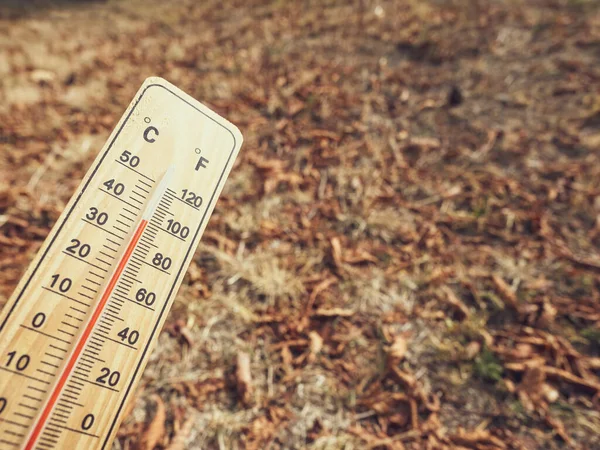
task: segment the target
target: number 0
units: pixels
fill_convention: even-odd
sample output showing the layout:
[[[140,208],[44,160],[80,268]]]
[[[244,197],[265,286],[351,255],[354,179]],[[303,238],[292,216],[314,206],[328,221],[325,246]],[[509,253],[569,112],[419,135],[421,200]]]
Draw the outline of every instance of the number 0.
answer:
[[[84,430],[89,430],[92,426],[94,422],[95,418],[93,414],[87,414],[84,418],[82,422],[81,427]]]
[[[32,324],[33,328],[39,328],[44,324],[46,320],[46,316],[44,313],[40,312],[35,315],[32,321]]]

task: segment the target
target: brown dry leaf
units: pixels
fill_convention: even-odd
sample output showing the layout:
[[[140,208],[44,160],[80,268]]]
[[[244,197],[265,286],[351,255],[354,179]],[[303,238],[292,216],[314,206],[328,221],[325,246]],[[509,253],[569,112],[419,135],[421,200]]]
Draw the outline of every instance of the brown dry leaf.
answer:
[[[342,249],[340,240],[337,236],[331,239],[332,254],[334,262],[338,270],[342,271],[344,270]]]
[[[559,369],[554,367],[550,367],[546,366],[544,370],[547,376],[554,378],[555,377],[568,382],[596,391],[596,393],[600,393],[600,381],[597,377],[590,374],[585,378],[580,377],[576,376],[565,370]]]
[[[465,356],[467,360],[472,360],[480,353],[481,349],[481,343],[477,341],[470,341],[465,348]]]
[[[165,406],[160,396],[154,393],[151,397],[156,406],[156,410],[152,420],[144,432],[142,438],[142,448],[146,450],[152,450],[164,439],[166,430],[165,431],[166,410]]]
[[[548,299],[545,299],[542,305],[542,311],[537,321],[536,325],[541,328],[547,328],[554,323],[557,313],[557,308],[552,305]]]
[[[559,419],[550,415],[546,413],[545,418],[548,424],[550,424],[563,441],[565,441],[569,446],[573,447],[573,442],[572,440],[566,431],[563,422]]]
[[[244,404],[249,404],[251,401],[253,392],[252,377],[250,367],[250,357],[248,353],[240,351],[237,355],[236,364],[236,384],[238,393]]]
[[[319,353],[320,353],[321,350],[323,346],[323,338],[315,331],[311,331],[309,334],[310,344],[309,349],[310,347],[311,354],[315,355]]]
[[[211,396],[212,396],[225,388],[226,384],[224,378],[210,378],[200,381],[185,381],[178,385],[174,385],[173,388],[180,388],[186,394],[187,398],[197,405],[199,407],[207,402]]]
[[[543,400],[543,388],[546,377],[542,367],[538,365],[528,367],[523,376],[523,378],[517,389],[521,402],[527,411],[532,412],[537,407],[544,407]]]
[[[291,366],[293,360],[293,356],[288,346],[283,346],[281,349],[281,354],[283,363],[286,368],[292,367]]]
[[[388,364],[395,365],[401,362],[404,358],[407,351],[407,340],[403,336],[399,335],[395,337],[393,342],[386,350],[388,357]]]
[[[596,357],[592,357],[590,358],[586,358],[585,361],[585,365],[590,369],[596,370],[600,369],[600,358]]]
[[[264,183],[264,189],[265,193],[271,193],[278,187],[280,183],[287,183],[293,190],[303,182],[303,178],[299,175],[291,173],[282,173],[278,172],[274,174],[267,177]]]
[[[502,278],[497,275],[492,275],[492,279],[498,292],[503,300],[513,309],[518,311],[518,307],[517,298],[513,290]]]
[[[516,357],[520,359],[528,359],[532,357],[535,353],[535,349],[534,346],[528,343],[518,343],[515,347],[513,354]]]
[[[377,258],[367,251],[362,249],[353,249],[343,256],[344,262],[351,264],[356,264],[369,262],[374,263],[378,263],[379,261]]]
[[[338,279],[333,276],[324,279],[317,284],[312,291],[310,295],[309,300],[306,307],[306,312],[310,312],[315,302],[318,295],[323,292],[331,286],[336,283]]]
[[[181,335],[182,336],[189,347],[192,347],[194,343],[191,331],[185,326],[181,327],[179,331]]]
[[[453,443],[475,449],[483,448],[490,449],[506,449],[507,445],[501,440],[495,437],[487,430],[478,430],[470,431],[466,430],[461,427],[458,430],[456,434],[450,436],[449,438]]]
[[[183,424],[179,430],[166,450],[187,450],[187,441],[194,425],[194,421],[192,417],[188,417]]]
[[[446,296],[446,300],[458,311],[461,319],[466,319],[470,317],[470,312],[468,308],[456,295],[453,290],[448,287],[444,285],[442,288]]]
[[[354,311],[342,308],[320,308],[315,311],[314,315],[324,317],[337,317],[335,316],[344,317],[348,317],[352,316],[355,312]]]
[[[259,416],[250,423],[248,427],[249,443],[244,447],[250,450],[261,450],[268,447],[267,444],[270,441],[277,430],[277,424],[272,420],[265,416]],[[277,419],[276,415],[273,419]]]

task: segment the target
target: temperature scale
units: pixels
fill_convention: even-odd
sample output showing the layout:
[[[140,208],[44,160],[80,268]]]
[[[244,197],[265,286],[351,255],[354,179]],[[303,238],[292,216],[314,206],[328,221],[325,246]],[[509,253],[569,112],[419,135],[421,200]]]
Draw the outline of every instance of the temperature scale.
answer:
[[[0,316],[0,449],[46,450],[51,449],[109,449],[117,431],[129,398],[139,380],[157,337],[242,143],[242,137],[237,128],[162,78],[149,78],[144,83],[57,222]]]

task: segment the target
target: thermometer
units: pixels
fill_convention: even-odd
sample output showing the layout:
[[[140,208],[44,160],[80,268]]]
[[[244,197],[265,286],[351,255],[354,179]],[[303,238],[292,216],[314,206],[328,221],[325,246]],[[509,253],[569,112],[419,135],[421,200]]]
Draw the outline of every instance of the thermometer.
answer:
[[[149,78],[144,83],[96,159],[0,315],[0,449],[46,450],[51,449],[110,449],[127,405],[144,368],[242,143],[242,136],[236,127],[162,78]]]

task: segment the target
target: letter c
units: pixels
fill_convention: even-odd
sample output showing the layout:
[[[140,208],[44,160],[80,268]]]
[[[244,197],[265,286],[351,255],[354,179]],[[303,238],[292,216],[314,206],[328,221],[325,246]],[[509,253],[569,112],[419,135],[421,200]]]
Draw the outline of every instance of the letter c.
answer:
[[[149,136],[152,131],[158,137],[159,133],[158,129],[153,126],[150,126],[145,129],[143,136],[146,141],[150,143],[152,143],[156,141],[156,139]]]

